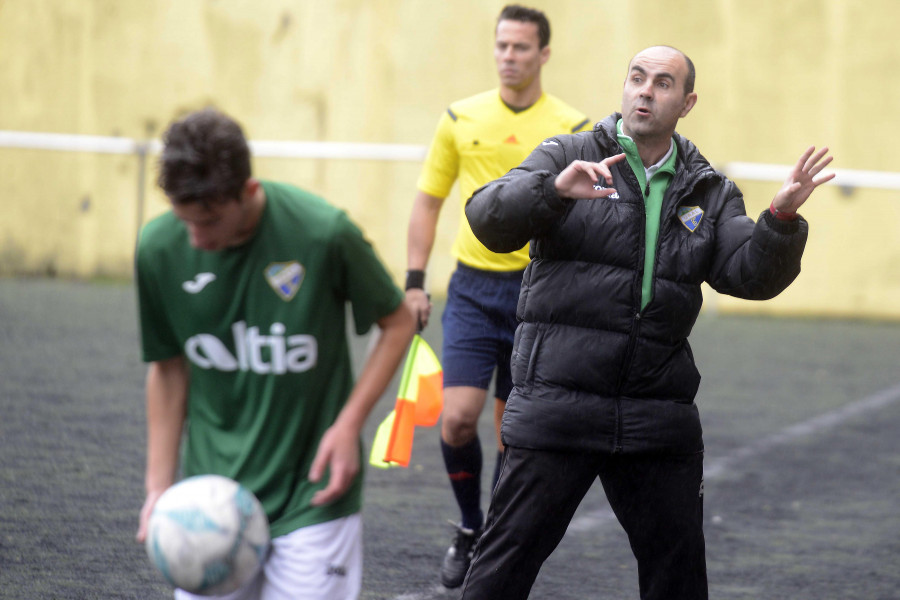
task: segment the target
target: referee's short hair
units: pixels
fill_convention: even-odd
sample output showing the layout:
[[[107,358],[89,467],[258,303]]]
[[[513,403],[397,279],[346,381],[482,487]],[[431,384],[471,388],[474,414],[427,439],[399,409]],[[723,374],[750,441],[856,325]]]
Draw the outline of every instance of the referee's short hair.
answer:
[[[510,4],[503,8],[497,20],[497,24],[504,20],[508,20],[533,23],[537,25],[539,36],[539,46],[542,49],[548,45],[550,40],[550,26],[549,21],[545,14],[539,10],[514,4]]]

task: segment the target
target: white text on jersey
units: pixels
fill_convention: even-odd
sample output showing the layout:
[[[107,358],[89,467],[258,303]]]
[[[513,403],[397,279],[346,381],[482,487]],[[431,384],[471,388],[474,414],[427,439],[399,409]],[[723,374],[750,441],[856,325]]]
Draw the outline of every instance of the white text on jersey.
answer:
[[[188,339],[185,344],[185,354],[197,366],[204,369],[215,369],[221,371],[251,371],[258,374],[277,374],[306,372],[316,366],[318,353],[317,340],[312,335],[295,335],[285,336],[285,326],[281,323],[273,323],[270,328],[270,335],[261,335],[258,327],[247,327],[246,322],[240,321],[231,326],[236,356],[232,355],[224,343],[211,334],[198,334]]]

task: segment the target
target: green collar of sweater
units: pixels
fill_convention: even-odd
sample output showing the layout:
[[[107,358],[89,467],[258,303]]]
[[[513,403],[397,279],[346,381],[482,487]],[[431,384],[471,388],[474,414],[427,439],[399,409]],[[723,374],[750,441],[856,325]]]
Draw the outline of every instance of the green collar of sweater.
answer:
[[[675,173],[675,165],[677,157],[677,147],[673,140],[668,153],[657,164],[645,169],[633,139],[622,132],[622,122],[620,118],[617,124],[617,139],[626,154],[626,158],[640,185],[645,205],[645,255],[642,285],[641,310],[645,308],[652,296],[652,286],[663,197]]]

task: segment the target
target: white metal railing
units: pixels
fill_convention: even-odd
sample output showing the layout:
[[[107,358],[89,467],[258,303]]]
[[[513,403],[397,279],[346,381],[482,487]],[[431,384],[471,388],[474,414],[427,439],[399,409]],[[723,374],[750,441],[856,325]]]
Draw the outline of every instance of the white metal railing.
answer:
[[[281,158],[377,160],[398,161],[420,161],[425,158],[426,147],[417,145],[327,142],[269,141],[249,141],[252,154],[257,157]],[[130,154],[157,153],[163,148],[159,140],[141,141],[127,138],[11,131],[0,131],[0,148],[12,148],[112,154]]]
[[[401,161],[421,161],[425,156],[427,147],[418,145],[363,143],[284,141],[252,141],[248,142],[254,156],[271,158],[335,159]],[[142,157],[149,153],[158,153],[161,149],[161,142],[157,140],[137,140],[128,138],[49,133],[42,133],[0,130],[0,148],[14,148],[77,152],[120,154],[133,154]],[[900,173],[849,169],[832,169],[836,176],[828,185],[836,185],[846,189],[865,188],[900,190]],[[782,182],[786,177],[792,166],[742,162],[729,162],[718,166],[731,179]]]
[[[864,170],[838,169],[830,169],[836,177],[826,185],[837,185],[845,189],[860,188],[869,188],[895,190],[900,190],[900,173]],[[721,166],[722,171],[729,179],[783,182],[793,166],[786,165],[740,162],[729,162]]]

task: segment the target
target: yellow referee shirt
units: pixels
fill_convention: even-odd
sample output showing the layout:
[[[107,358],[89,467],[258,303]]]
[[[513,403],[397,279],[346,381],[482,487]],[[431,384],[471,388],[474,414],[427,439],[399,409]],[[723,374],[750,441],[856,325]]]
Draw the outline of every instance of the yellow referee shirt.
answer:
[[[488,271],[514,271],[524,269],[529,260],[527,246],[509,254],[493,253],[482,245],[473,234],[464,213],[465,201],[481,186],[502,176],[522,162],[540,142],[555,135],[573,133],[583,130],[590,122],[585,115],[552,95],[544,93],[535,104],[523,111],[514,112],[501,99],[496,89],[453,103],[441,117],[418,182],[419,190],[435,197],[447,198],[455,180],[459,178],[462,216],[458,233],[452,249],[453,256],[468,266]]]

